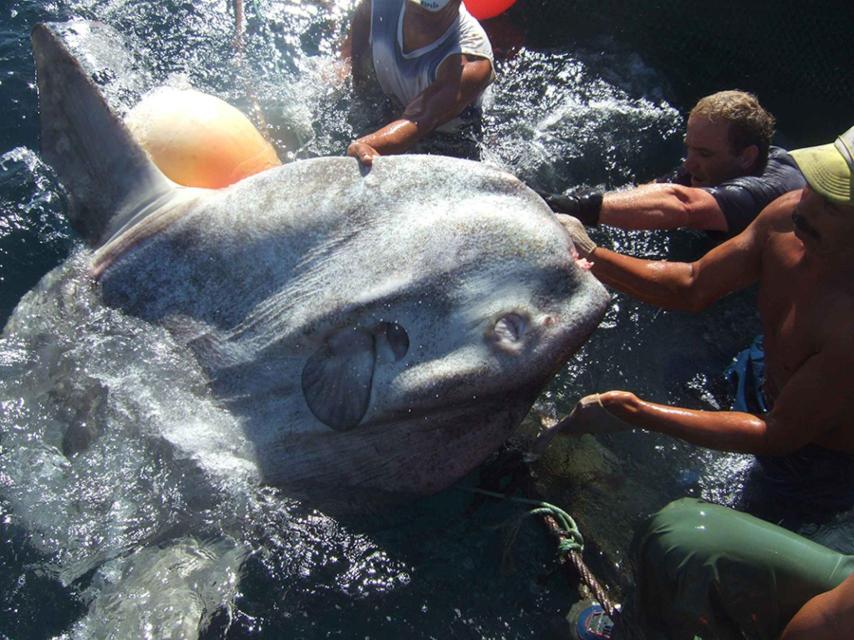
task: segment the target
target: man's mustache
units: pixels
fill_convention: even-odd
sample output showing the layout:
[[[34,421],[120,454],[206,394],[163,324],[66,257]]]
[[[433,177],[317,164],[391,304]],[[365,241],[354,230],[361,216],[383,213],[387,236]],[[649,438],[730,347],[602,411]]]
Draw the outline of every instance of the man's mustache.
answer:
[[[792,215],[793,222],[796,228],[802,232],[816,239],[819,239],[819,234],[801,214],[796,208]]]

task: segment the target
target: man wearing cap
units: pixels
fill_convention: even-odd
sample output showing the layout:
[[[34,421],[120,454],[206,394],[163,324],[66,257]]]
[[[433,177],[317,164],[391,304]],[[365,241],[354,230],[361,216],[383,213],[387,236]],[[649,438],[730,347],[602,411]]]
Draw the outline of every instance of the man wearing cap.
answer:
[[[594,226],[600,223],[626,229],[671,229],[685,227],[709,231],[720,239],[735,236],[746,228],[765,206],[784,193],[804,186],[803,178],[786,150],[770,145],[774,129],[774,119],[749,92],[731,90],[716,93],[699,100],[689,114],[685,139],[686,157],[681,167],[671,175],[661,178],[654,183],[627,190],[604,193],[592,192],[570,195],[542,194],[555,212],[576,216],[586,225]]]
[[[350,58],[355,86],[368,82],[372,75],[385,94],[403,111],[399,117],[376,131],[361,137],[350,144],[347,153],[368,166],[378,155],[404,152],[436,129],[451,130],[461,125],[460,119],[471,118],[480,106],[483,92],[494,79],[492,48],[484,30],[465,8],[461,0],[362,0],[357,9],[341,55]]]
[[[566,216],[559,216],[574,237],[579,254],[592,263],[592,272],[603,282],[633,297],[669,309],[701,311],[731,292],[759,283],[758,308],[764,332],[765,374],[763,388],[767,413],[694,411],[647,402],[626,391],[610,391],[583,398],[561,426],[569,434],[637,427],[660,432],[709,448],[757,454],[770,459],[791,454],[808,446],[829,459],[841,456],[849,467],[854,453],[854,344],[854,224],[851,171],[854,127],[834,143],[791,152],[808,183],[804,189],[789,193],[771,203],[744,232],[720,245],[692,264],[638,259],[595,246],[578,222]]]
[[[612,432],[637,428],[660,432],[706,448],[755,454],[759,471],[769,467],[770,485],[764,499],[789,512],[800,507],[813,518],[816,508],[825,518],[854,504],[854,333],[854,126],[833,143],[791,152],[808,185],[773,201],[746,230],[690,264],[632,258],[595,246],[578,220],[559,215],[572,236],[579,255],[592,263],[592,272],[605,283],[629,295],[664,308],[700,311],[729,293],[759,283],[758,305],[765,338],[765,377],[762,387],[768,411],[702,411],[648,402],[627,391],[609,391],[584,397],[555,430],[568,434]],[[753,624],[751,611],[743,606],[750,580],[769,574],[758,559],[751,570],[751,550],[719,548],[727,540],[693,535],[703,528],[709,509],[682,505],[656,516],[669,518],[643,553],[659,559],[644,566],[652,572],[664,557],[671,572],[661,576],[652,599],[660,598],[664,585],[677,591],[672,599],[680,605],[680,625],[696,624],[701,637],[731,637],[701,630],[711,614],[727,617],[720,629]],[[795,631],[825,622],[824,635],[792,634],[783,637],[840,637],[831,631],[842,615],[853,616],[838,608],[850,601],[831,594],[815,603],[810,598],[843,582],[854,564],[846,560],[846,571],[833,571],[833,561],[823,583],[799,578],[793,567],[783,568],[780,576],[794,579],[800,606],[809,599],[812,608],[794,617]],[[702,559],[724,557],[746,562],[747,572],[738,571],[739,583],[727,591],[720,583],[732,574],[716,572],[723,566]],[[676,517],[697,519],[676,545],[672,542]],[[689,618],[687,604],[696,605],[696,620]],[[841,589],[850,595],[854,588],[850,579]],[[721,603],[722,593],[728,593],[733,601]]]

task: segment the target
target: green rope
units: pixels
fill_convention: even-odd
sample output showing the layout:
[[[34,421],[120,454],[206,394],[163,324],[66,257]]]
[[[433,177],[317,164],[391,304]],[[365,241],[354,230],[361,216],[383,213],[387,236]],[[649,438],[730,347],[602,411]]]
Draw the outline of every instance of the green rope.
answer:
[[[560,528],[560,534],[561,540],[558,546],[559,554],[568,554],[574,551],[582,554],[584,547],[583,537],[574,519],[565,511],[547,502],[509,496],[500,493],[474,488],[469,489],[469,491],[492,497],[535,506],[535,508],[529,511],[526,515],[531,516],[535,515],[550,516],[557,522]]]
[[[556,506],[544,502],[541,507],[531,511],[529,515],[548,515],[553,517],[557,522],[560,527],[560,535],[561,539],[558,548],[559,553],[564,554],[568,554],[574,551],[582,553],[584,549],[584,542],[583,537],[577,525],[572,517],[564,511]]]
[[[499,493],[478,489],[469,488],[464,490],[504,500],[533,505],[535,508],[518,518],[512,531],[512,536],[514,540],[522,521],[528,515],[537,515],[544,516],[549,527],[560,539],[558,546],[558,551],[561,558],[566,558],[578,571],[582,581],[590,590],[597,601],[601,604],[605,611],[612,620],[618,616],[620,612],[619,606],[613,603],[607,593],[583,561],[581,555],[584,548],[584,541],[579,529],[573,518],[566,512],[558,507],[546,502],[509,496]],[[509,552],[506,548],[505,555]]]

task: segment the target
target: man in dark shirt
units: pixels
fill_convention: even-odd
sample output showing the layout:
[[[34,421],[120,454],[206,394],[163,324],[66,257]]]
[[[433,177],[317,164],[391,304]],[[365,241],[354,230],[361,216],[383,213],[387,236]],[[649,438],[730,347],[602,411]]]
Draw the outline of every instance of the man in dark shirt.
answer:
[[[722,91],[701,99],[690,112],[685,140],[687,154],[682,166],[672,175],[650,184],[623,191],[577,195],[545,195],[546,200],[555,212],[572,215],[588,225],[605,224],[626,229],[671,229],[685,227],[704,230],[731,237],[743,231],[765,206],[786,192],[802,188],[805,182],[793,160],[782,148],[770,146],[775,120],[751,94],[740,91]]]
[[[668,309],[701,311],[731,292],[758,284],[757,304],[764,335],[764,395],[768,410],[705,411],[649,402],[628,391],[613,390],[582,397],[570,415],[553,429],[552,434],[606,433],[638,428],[669,435],[706,448],[755,454],[759,466],[795,471],[772,479],[767,491],[768,506],[806,513],[818,506],[825,518],[854,506],[854,333],[854,136],[854,126],[831,143],[791,152],[809,184],[773,201],[741,234],[719,245],[693,263],[642,260],[597,247],[578,220],[559,215],[571,236],[578,256],[591,262],[591,271],[599,280],[637,299]],[[851,637],[854,557],[837,557],[798,538],[784,542],[780,531],[717,507],[694,502],[680,502],[656,515],[641,539],[642,576],[647,583],[645,603],[662,603],[658,624],[668,629],[667,637],[741,638],[744,630],[748,636],[776,639]],[[828,558],[823,575],[814,572],[819,557]],[[782,561],[774,568],[766,560],[773,556]]]

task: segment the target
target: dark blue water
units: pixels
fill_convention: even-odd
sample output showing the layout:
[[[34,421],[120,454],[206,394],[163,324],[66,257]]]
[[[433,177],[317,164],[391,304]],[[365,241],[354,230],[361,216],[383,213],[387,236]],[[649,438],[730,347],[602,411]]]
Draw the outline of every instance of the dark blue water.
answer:
[[[271,491],[254,500],[241,534],[250,548],[233,606],[215,611],[205,637],[473,637],[478,638],[565,637],[562,617],[577,596],[572,577],[556,565],[555,544],[536,521],[525,522],[511,542],[506,525],[526,511],[521,505],[479,500],[456,489],[387,514],[336,522]],[[188,82],[246,109],[255,98],[263,110],[282,157],[292,159],[342,153],[350,139],[372,127],[382,106],[355,100],[348,86],[328,81],[352,2],[247,2],[246,62],[239,62],[232,45],[234,20],[225,3],[11,0],[0,9],[0,319],[4,323],[23,294],[80,244],[64,220],[64,196],[51,170],[38,158],[38,110],[28,32],[37,21],[83,17],[108,22],[126,38],[134,81],[110,95],[118,108],[129,108],[140,92],[164,82]],[[679,160],[685,85],[673,86],[666,67],[654,65],[637,51],[636,33],[598,13],[595,20],[572,20],[581,3],[521,2],[509,19],[490,26],[499,49],[516,52],[500,60],[494,102],[474,154],[535,184],[556,190],[581,185],[615,188],[664,172]],[[758,329],[749,290],[699,317],[657,311],[618,296],[601,328],[551,385],[538,405],[544,413],[563,414],[581,394],[608,388],[629,388],[653,400],[709,408],[720,406],[719,372]],[[685,492],[730,501],[737,487],[740,459],[700,454],[666,439],[630,434],[606,442],[618,458],[620,482],[589,487],[541,466],[536,472],[540,490],[575,512],[602,552],[590,560],[615,581],[624,580],[623,543],[640,515]],[[64,554],[35,539],[6,501],[0,504],[0,638],[41,638],[67,632],[85,612],[99,577],[94,569],[64,583],[53,570]],[[597,230],[595,239],[636,255],[690,259],[710,246],[702,236],[687,234],[636,234]],[[462,484],[504,486],[514,478],[508,468],[487,465]],[[809,138],[816,130],[788,128],[791,139]],[[15,456],[6,439],[0,439],[0,456]],[[199,533],[215,531],[210,516]],[[18,410],[12,403],[1,408],[7,416]],[[529,470],[517,471],[530,485]],[[563,30],[556,18],[575,25]],[[0,472],[0,489],[10,483]]]

